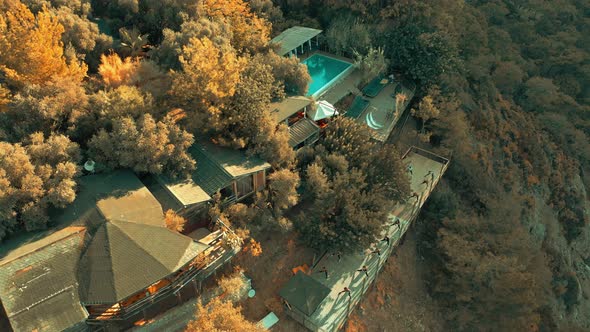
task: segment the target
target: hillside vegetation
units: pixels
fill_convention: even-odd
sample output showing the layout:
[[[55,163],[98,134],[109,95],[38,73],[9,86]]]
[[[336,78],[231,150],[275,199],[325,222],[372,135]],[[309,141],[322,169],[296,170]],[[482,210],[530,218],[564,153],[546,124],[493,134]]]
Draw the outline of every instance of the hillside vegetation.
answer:
[[[425,257],[423,282],[446,318],[444,330],[475,331],[570,331],[590,329],[590,4],[587,0],[249,0],[0,0],[0,241],[25,232],[54,227],[48,215],[53,210],[75,201],[80,165],[89,158],[97,162],[97,172],[126,167],[141,175],[164,173],[181,178],[199,167],[186,150],[195,142],[208,141],[259,156],[273,165],[268,187],[248,205],[238,203],[222,212],[216,204],[210,214],[229,218],[237,229],[258,225],[264,232],[297,229],[302,243],[319,250],[348,250],[344,244],[356,239],[361,242],[378,234],[389,205],[408,197],[408,182],[395,144],[377,152],[364,127],[350,120],[333,121],[319,145],[296,154],[290,147],[287,127],[276,125],[267,110],[269,103],[293,94],[306,94],[310,76],[298,60],[275,55],[269,39],[294,24],[324,29],[320,47],[330,52],[356,59],[366,69],[382,68],[416,84],[418,90],[410,111],[417,123],[413,136],[396,143],[420,145],[453,159],[443,181],[431,197],[417,223],[417,253]],[[283,214],[301,199],[311,202],[312,219],[288,221]],[[234,315],[238,325],[241,312],[232,306],[220,308]],[[327,202],[334,214],[323,214],[320,202]],[[351,235],[347,239],[332,236],[340,232]],[[306,193],[301,197],[296,193],[300,184]],[[355,146],[339,137],[349,135]]]
[[[416,113],[430,113],[417,129],[418,140],[404,143],[429,145],[442,154],[452,156],[452,162],[444,182],[428,203],[418,222],[418,249],[430,270],[424,281],[448,318],[448,328],[463,330],[579,330],[590,328],[590,234],[589,230],[590,146],[590,3],[578,0],[528,1],[495,0],[491,1],[346,1],[332,0],[314,4],[301,1],[278,1],[287,20],[325,28],[331,51],[343,54],[383,46],[391,70],[417,82],[426,105],[415,103]]]

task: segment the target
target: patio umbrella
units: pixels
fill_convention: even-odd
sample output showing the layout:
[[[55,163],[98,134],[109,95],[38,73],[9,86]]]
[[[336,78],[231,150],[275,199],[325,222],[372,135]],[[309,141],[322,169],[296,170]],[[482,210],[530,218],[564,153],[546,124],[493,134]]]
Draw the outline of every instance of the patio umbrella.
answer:
[[[328,102],[324,100],[320,100],[316,105],[316,109],[309,112],[309,118],[313,120],[314,121],[316,121],[324,119],[329,118],[337,114],[338,114],[334,106]]]

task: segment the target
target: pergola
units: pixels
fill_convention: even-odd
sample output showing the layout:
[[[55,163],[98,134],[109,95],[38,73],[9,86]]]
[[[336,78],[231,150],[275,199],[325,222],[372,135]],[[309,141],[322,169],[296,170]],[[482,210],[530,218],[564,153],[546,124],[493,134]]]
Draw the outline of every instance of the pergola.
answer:
[[[281,47],[278,52],[279,55],[297,55],[297,49],[300,48],[300,53],[304,52],[303,51],[303,46],[307,43],[310,49],[312,44],[311,42],[313,38],[318,36],[322,31],[322,30],[311,28],[298,26],[294,26],[284,31],[280,34],[271,40],[271,43],[277,44]],[[316,45],[318,44],[317,37],[316,39]]]

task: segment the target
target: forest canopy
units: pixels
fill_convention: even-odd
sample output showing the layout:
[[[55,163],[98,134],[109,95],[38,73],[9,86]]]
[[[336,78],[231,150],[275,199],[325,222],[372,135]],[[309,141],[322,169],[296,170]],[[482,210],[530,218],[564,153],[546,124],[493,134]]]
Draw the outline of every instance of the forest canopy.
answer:
[[[421,214],[416,225],[418,252],[424,259],[424,283],[446,319],[444,330],[474,331],[520,330],[547,331],[590,328],[588,293],[590,254],[590,2],[582,0],[470,0],[334,0],[318,1],[296,0],[120,0],[0,0],[0,241],[28,231],[52,227],[48,212],[65,207],[76,198],[76,182],[85,161],[95,161],[97,172],[126,167],[140,175],[161,174],[181,178],[200,167],[187,150],[195,142],[206,141],[262,158],[272,165],[268,187],[244,203],[222,210],[217,201],[209,212],[216,217],[231,217],[241,226],[252,224],[277,226],[276,232],[295,228],[301,242],[318,251],[353,251],[373,241],[392,205],[408,198],[410,188],[399,153],[408,145],[417,145],[452,158],[448,171]],[[270,103],[291,95],[306,95],[311,78],[299,59],[277,56],[269,40],[290,26],[307,26],[325,31],[318,39],[321,50],[352,59],[366,73],[362,82],[377,74],[389,74],[416,85],[416,94],[408,108],[411,135],[377,148],[366,128],[354,121],[339,117],[328,125],[317,145],[294,152],[289,143],[289,128],[276,123],[267,111]],[[241,324],[257,331],[230,302],[198,307],[206,319],[192,323],[192,329],[229,328]],[[311,215],[289,221],[285,212],[301,201],[309,202]],[[169,228],[183,229],[183,221],[169,213]],[[231,315],[232,320],[218,322],[219,313]],[[404,101],[399,95],[390,100],[396,106]]]

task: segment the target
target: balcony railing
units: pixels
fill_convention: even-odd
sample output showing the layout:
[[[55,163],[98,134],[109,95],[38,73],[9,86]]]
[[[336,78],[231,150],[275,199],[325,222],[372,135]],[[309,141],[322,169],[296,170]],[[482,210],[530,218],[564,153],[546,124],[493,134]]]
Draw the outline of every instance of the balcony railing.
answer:
[[[234,256],[240,250],[233,245],[224,241],[228,236],[228,232],[234,233],[221,222],[219,220],[218,225],[223,225],[226,231],[218,230],[219,234],[208,244],[211,246],[197,256],[197,260],[190,263],[194,265],[184,272],[174,278],[171,283],[161,288],[156,292],[137,301],[127,306],[101,305],[95,305],[87,304],[91,311],[86,323],[95,324],[108,320],[125,320],[145,308],[150,306],[164,298],[178,292],[186,285],[193,280],[203,281],[218,268]]]

